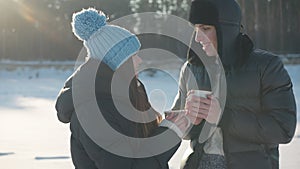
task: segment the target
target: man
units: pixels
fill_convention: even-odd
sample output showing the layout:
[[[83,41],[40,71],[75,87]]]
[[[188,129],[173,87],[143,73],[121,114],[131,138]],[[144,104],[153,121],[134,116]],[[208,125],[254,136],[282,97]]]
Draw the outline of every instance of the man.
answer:
[[[189,157],[183,168],[188,169],[274,169],[279,168],[279,153],[278,148],[279,144],[284,144],[290,142],[294,135],[296,124],[296,107],[291,80],[280,59],[273,54],[259,49],[254,49],[253,44],[248,36],[240,32],[241,24],[241,11],[239,6],[235,0],[193,0],[191,6],[190,16],[189,20],[195,26],[196,34],[191,45],[201,45],[207,56],[212,59],[220,59],[224,68],[227,85],[227,89],[221,86],[219,90],[227,90],[226,100],[220,100],[214,94],[205,98],[195,97],[195,95],[186,100],[188,96],[193,94],[193,90],[197,87],[202,90],[212,90],[210,79],[203,63],[191,48],[188,55],[188,61],[182,68],[179,83],[180,87],[175,104],[174,109],[187,109],[189,118],[192,119],[194,126],[187,138],[191,140],[191,144],[194,151]],[[210,138],[204,143],[198,142],[201,131],[205,122],[211,124],[217,124],[217,128]],[[220,115],[222,101],[225,105],[222,117],[218,123],[218,119],[212,121],[209,117],[216,117]],[[196,78],[197,85],[192,86],[191,73]]]

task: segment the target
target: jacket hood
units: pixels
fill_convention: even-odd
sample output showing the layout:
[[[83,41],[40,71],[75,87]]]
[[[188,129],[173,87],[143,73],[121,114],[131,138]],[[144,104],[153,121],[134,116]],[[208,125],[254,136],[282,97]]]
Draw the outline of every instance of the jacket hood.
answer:
[[[218,52],[223,65],[224,67],[229,66],[235,64],[237,60],[238,55],[238,51],[236,50],[238,37],[240,33],[241,23],[241,10],[239,4],[234,0],[193,0],[191,4],[190,16],[189,19],[192,24],[204,24],[211,25],[215,26],[217,32],[218,46]],[[191,43],[196,43],[193,39]],[[189,55],[188,57],[189,61],[191,59]]]

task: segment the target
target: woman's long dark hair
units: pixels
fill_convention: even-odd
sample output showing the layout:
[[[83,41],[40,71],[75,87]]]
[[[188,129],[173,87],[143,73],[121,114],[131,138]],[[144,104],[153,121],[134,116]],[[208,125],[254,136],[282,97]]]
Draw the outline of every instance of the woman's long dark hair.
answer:
[[[136,109],[144,113],[143,115],[144,119],[140,119],[143,121],[149,117],[150,117],[150,113],[154,113],[156,118],[156,119],[151,122],[145,123],[136,123],[136,136],[139,137],[148,137],[152,135],[153,134],[153,130],[158,127],[158,125],[162,119],[161,115],[157,112],[152,110],[144,87],[142,83],[135,77],[131,81],[129,94],[131,101],[131,102]]]
[[[142,115],[140,120],[139,118],[139,123],[130,120],[123,116],[117,109],[114,104],[114,100],[112,98],[111,88],[112,84],[112,79],[115,72],[106,65],[105,63],[101,62],[97,72],[97,76],[95,84],[96,86],[96,95],[98,104],[101,111],[104,117],[108,122],[117,123],[121,123],[123,127],[128,126],[128,130],[124,129],[123,131],[117,128],[114,128],[120,132],[124,132],[127,136],[141,138],[150,136],[155,128],[157,128],[159,123],[161,120],[161,115],[153,110],[148,100],[146,92],[141,82],[135,77],[130,81],[129,89],[127,89],[132,106],[134,106]],[[124,66],[128,72],[134,72],[132,59],[128,59],[121,67]],[[94,59],[89,59],[89,62],[100,62]],[[150,116],[154,120],[150,122],[146,123],[148,120]],[[122,98],[127,100],[127,97]],[[117,119],[119,121],[113,121]]]

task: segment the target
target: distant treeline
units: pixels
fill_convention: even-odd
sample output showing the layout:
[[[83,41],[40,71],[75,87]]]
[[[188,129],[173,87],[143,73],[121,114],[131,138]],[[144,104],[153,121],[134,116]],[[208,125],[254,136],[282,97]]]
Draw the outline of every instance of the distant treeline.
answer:
[[[188,15],[190,0],[106,0],[10,0],[7,1],[0,1],[0,59],[19,60],[72,60],[76,59],[82,47],[82,43],[74,37],[71,31],[71,21],[72,13],[88,7],[95,7],[104,11],[109,16],[111,20],[136,12],[156,12],[158,11],[176,15],[186,19]],[[265,49],[278,53],[300,53],[300,32],[300,0],[238,0],[242,7],[244,31],[248,33],[255,42],[256,46]],[[161,45],[163,49],[169,49],[168,45],[175,47],[179,54],[184,56],[186,48],[175,45],[166,44],[165,39]],[[142,42],[149,44],[156,44],[154,46],[160,46],[156,43],[162,42],[159,37],[155,36],[154,38],[142,38]]]

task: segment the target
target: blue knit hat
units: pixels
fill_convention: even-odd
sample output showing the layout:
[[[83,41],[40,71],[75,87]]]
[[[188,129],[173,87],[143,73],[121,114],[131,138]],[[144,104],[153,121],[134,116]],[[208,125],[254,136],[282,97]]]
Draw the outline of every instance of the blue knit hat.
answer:
[[[72,28],[73,32],[77,38],[83,41],[88,53],[88,56],[97,59],[102,60],[106,64],[114,71],[120,67],[124,62],[139,50],[141,45],[137,37],[133,34],[127,30],[121,27],[113,25],[107,25],[106,22],[107,19],[104,13],[93,8],[84,9],[79,12],[73,14],[72,21]]]

